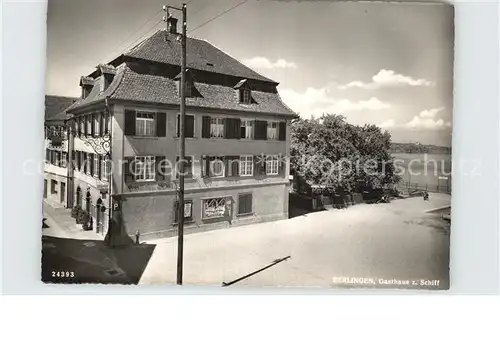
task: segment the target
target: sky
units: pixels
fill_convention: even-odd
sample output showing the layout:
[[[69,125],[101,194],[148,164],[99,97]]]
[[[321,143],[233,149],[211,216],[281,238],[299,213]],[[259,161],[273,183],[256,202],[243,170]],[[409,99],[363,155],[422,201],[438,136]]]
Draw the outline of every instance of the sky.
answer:
[[[242,0],[188,0],[188,35],[206,40],[260,73],[279,82],[278,90],[283,101],[303,118],[318,117],[325,113],[343,114],[350,124],[375,124],[390,131],[393,142],[415,142],[446,146],[451,146],[453,88],[453,53],[454,29],[453,7],[444,4],[410,3],[353,2],[310,0],[250,0],[204,25],[197,27],[228,9],[242,2]],[[165,25],[161,20],[163,15],[162,6],[166,4],[181,6],[181,1],[177,0],[167,3],[156,0],[49,0],[47,12],[47,57],[46,92],[51,95],[80,96],[79,80],[81,76],[90,74],[98,63],[106,63]]]

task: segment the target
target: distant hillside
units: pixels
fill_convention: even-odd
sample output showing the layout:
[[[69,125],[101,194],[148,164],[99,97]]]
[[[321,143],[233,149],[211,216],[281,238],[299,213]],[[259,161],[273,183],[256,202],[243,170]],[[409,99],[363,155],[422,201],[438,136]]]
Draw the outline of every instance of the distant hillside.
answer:
[[[440,154],[451,154],[451,147],[447,147],[431,145],[427,145],[415,143],[391,143],[391,153],[417,153]]]

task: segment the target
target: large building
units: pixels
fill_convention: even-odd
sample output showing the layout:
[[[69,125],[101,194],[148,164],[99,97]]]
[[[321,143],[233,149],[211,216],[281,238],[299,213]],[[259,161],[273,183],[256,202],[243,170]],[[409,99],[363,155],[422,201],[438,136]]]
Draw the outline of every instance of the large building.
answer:
[[[176,235],[177,214],[177,186],[176,163],[179,153],[179,127],[181,45],[174,18],[169,18],[168,30],[160,30],[136,46],[106,64],[98,65],[96,70],[80,80],[82,95],[67,111],[72,129],[69,160],[74,161],[70,173],[73,180],[70,191],[69,206],[79,205],[88,210],[94,218],[94,230],[103,233],[107,227],[107,218],[101,214],[109,210],[109,192],[119,203],[122,223],[121,230],[131,237],[139,232],[142,238],[164,237]],[[187,37],[186,108],[185,131],[186,140],[187,172],[185,184],[185,233],[258,222],[288,218],[290,121],[298,116],[284,104],[277,92],[278,83],[257,73],[204,40]],[[110,134],[110,152],[106,155],[98,144]]]
[[[50,95],[46,95],[45,100],[45,140],[44,191],[43,196],[45,201],[54,207],[66,207],[68,204],[68,195],[67,191],[68,187],[69,177],[67,164],[69,159],[69,150],[67,129],[65,123],[66,116],[65,109],[75,102],[77,98]]]

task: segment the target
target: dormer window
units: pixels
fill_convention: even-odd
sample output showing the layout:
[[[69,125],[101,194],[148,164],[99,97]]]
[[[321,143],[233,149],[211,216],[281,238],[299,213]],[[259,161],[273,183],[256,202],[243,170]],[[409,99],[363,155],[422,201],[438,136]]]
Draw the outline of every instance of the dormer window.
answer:
[[[82,76],[80,80],[80,85],[82,89],[82,96],[81,94],[82,99],[84,99],[89,95],[92,90],[94,83],[94,79],[90,77]]]
[[[252,102],[251,88],[247,80],[243,79],[234,86],[234,89],[238,90],[239,99],[239,103],[244,104],[251,104]]]
[[[185,85],[185,93],[186,97],[201,97],[201,96],[194,85],[195,79],[194,74],[188,69],[186,69],[185,80],[186,80]],[[179,98],[181,95],[181,73],[179,73],[174,79],[176,82],[179,94]]]
[[[246,104],[250,104],[251,102],[251,91],[248,89],[244,89],[240,90],[240,103]]]

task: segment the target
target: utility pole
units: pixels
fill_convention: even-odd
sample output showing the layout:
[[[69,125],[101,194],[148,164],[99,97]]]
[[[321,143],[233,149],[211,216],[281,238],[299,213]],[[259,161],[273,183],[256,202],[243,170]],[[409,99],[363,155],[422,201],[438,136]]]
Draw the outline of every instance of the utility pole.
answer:
[[[185,114],[186,92],[186,46],[187,24],[187,8],[185,2],[182,6],[182,33],[181,44],[182,50],[181,73],[181,87],[180,121],[179,124],[180,136],[179,140],[180,146],[180,165],[179,188],[179,214],[178,237],[178,249],[177,272],[177,284],[182,286],[183,276],[183,251],[184,219],[184,170],[185,148],[185,132],[184,128],[185,124]]]
[[[186,92],[186,61],[187,15],[187,6],[184,2],[181,9],[171,6],[164,6],[163,9],[167,11],[167,19],[169,15],[168,9],[173,9],[182,11],[182,25],[181,48],[181,82],[180,86],[181,94],[180,108],[179,131],[179,180],[178,203],[178,236],[177,269],[177,284],[182,286],[183,278],[183,264],[184,220],[184,196],[185,178],[184,173],[185,151],[185,114]]]

